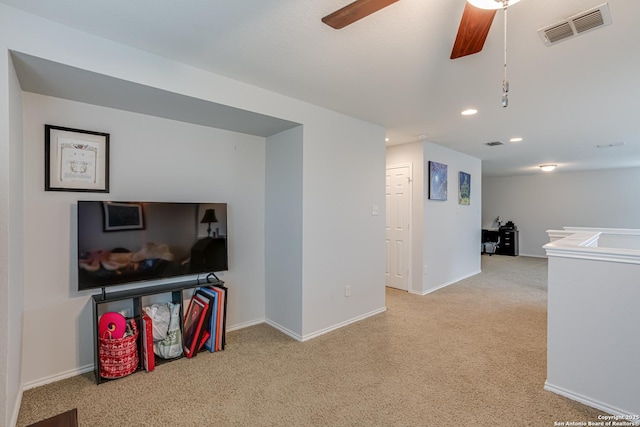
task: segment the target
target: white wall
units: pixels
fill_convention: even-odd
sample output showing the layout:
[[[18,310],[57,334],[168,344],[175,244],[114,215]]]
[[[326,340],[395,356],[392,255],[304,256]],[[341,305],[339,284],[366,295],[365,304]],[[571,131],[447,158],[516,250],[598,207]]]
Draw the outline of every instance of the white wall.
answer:
[[[638,284],[640,266],[637,262],[637,254],[624,257],[624,250],[613,253],[609,258],[620,258],[613,261],[606,261],[590,259],[574,259],[580,257],[580,248],[568,248],[576,250],[567,258],[549,254],[548,322],[547,379],[544,388],[612,414],[636,415],[640,414],[640,371],[638,367],[638,355],[640,351],[640,342],[638,338],[638,306],[640,302],[640,288]],[[585,258],[599,257],[591,253],[585,253]]]
[[[413,168],[412,257],[412,282],[409,290],[414,293],[425,294],[480,272],[481,220],[481,164],[480,160],[429,142],[392,146],[387,149],[387,166],[411,163]],[[444,201],[428,200],[428,161],[434,161],[448,165],[448,199]],[[458,205],[458,174],[461,171],[471,174],[471,205]]]
[[[5,100],[0,105],[0,181],[0,426],[11,425],[15,422],[20,401],[21,377],[21,355],[23,323],[22,317],[23,303],[22,233],[23,223],[22,135],[21,93],[18,81],[8,54],[0,57],[0,80],[7,83],[0,86],[0,99]]]
[[[221,276],[229,286],[228,324],[230,329],[239,324],[261,321],[264,317],[264,210],[265,138],[251,136],[28,93],[24,93],[24,121],[25,209],[25,250],[27,263],[25,267],[24,348],[24,380],[27,384],[89,366],[93,363],[92,339],[93,335],[90,291],[77,292],[74,259],[76,255],[75,206],[77,200],[123,200],[215,202],[228,202],[229,270]],[[44,192],[44,156],[43,145],[45,124],[100,131],[110,133],[110,193]],[[41,358],[41,346],[54,337],[58,343],[47,350],[47,358]],[[41,215],[46,211],[46,221]]]
[[[9,292],[9,209],[10,205],[9,198],[9,178],[10,172],[9,145],[8,104],[0,105],[0,239],[0,415],[0,426],[7,425],[12,412],[11,403],[17,396],[15,389],[12,393],[8,392],[8,372],[13,368],[21,365],[9,364],[9,307],[11,302]],[[1,80],[6,80],[7,63],[6,58],[0,69]]]
[[[165,120],[108,109],[44,97],[36,97],[46,105],[25,107],[24,133],[24,191],[25,219],[24,254],[17,254],[15,263],[8,258],[9,245],[3,243],[0,252],[0,267],[13,266],[24,272],[25,297],[23,366],[2,352],[0,363],[3,372],[24,371],[23,384],[49,380],[88,368],[90,334],[83,322],[91,314],[86,295],[74,295],[72,277],[72,213],[77,194],[43,191],[43,125],[45,120],[76,128],[108,131],[112,137],[112,199],[146,198],[159,200],[165,198],[199,199],[219,190],[229,203],[230,228],[234,223],[237,242],[230,242],[231,257],[246,260],[246,274],[255,275],[255,280],[231,272],[224,278],[237,287],[229,290],[242,304],[230,307],[231,322],[250,322],[256,312],[264,313],[264,209],[265,150],[263,138],[257,144],[263,152],[261,162],[254,155],[254,138]],[[302,337],[307,338],[384,309],[384,217],[371,217],[371,205],[384,206],[384,129],[325,109],[112,42],[0,5],[0,46],[5,56],[11,50],[114,78],[294,122],[304,125],[303,139],[302,262]],[[55,321],[67,329],[58,344],[63,350],[44,363],[32,349],[48,346],[55,335],[36,329],[62,313]],[[7,59],[1,60],[0,111],[6,130],[10,113],[24,114],[9,103]],[[9,167],[9,160],[2,158],[2,164],[7,166],[0,175],[0,197],[8,201],[8,170],[22,175],[23,165]],[[10,200],[7,211],[0,210],[0,230],[6,236],[8,217],[22,214],[22,206]],[[19,398],[17,390],[10,389],[2,403],[3,409]],[[0,305],[0,334],[7,335],[6,310]],[[0,132],[0,153],[8,153],[9,134]],[[344,283],[352,283],[352,297],[344,298]],[[43,211],[50,212],[49,226],[37,215]],[[263,286],[257,295],[245,295],[255,286]],[[31,261],[35,258],[44,265],[36,272]],[[239,188],[250,191],[246,196],[231,194]],[[189,165],[176,171],[175,163]],[[228,194],[221,190],[221,183],[227,184]],[[209,187],[202,183],[204,179],[212,178]],[[261,186],[260,193],[248,183]],[[22,256],[29,261],[23,268]],[[261,221],[253,221],[257,215],[262,215]],[[251,240],[252,248],[243,244]]]
[[[425,180],[424,217],[423,287],[422,292],[427,293],[480,272],[482,192],[481,162],[480,160],[429,142],[425,142],[424,153]],[[448,201],[428,200],[428,160],[448,165]],[[458,205],[458,175],[460,171],[471,174],[471,205]]]
[[[384,218],[385,184],[385,128],[357,121],[327,111],[318,113],[316,117],[324,122],[304,124],[303,175],[303,340],[365,317],[385,310],[385,225]],[[372,205],[380,206],[380,215],[372,216]],[[345,285],[351,286],[351,297],[345,297]]]
[[[266,155],[266,196],[267,202],[265,224],[266,241],[265,254],[266,261],[265,312],[266,318],[269,323],[291,335],[301,339],[302,335],[302,213],[302,196],[303,164],[302,160],[303,142],[303,130],[301,126],[267,138]]]
[[[15,298],[11,300],[12,295],[9,288],[11,284],[10,277],[10,261],[9,254],[11,249],[9,241],[10,201],[10,180],[12,171],[10,155],[11,137],[9,114],[11,98],[9,93],[10,85],[10,73],[11,67],[8,55],[2,55],[0,59],[0,80],[8,84],[0,86],[0,93],[6,102],[0,103],[0,426],[8,425],[13,409],[13,403],[17,397],[17,390],[11,390],[9,377],[9,373],[18,365],[9,362],[10,354],[9,338],[10,336],[9,309],[13,302],[19,302]]]
[[[492,228],[492,222],[499,214],[505,221],[512,220],[518,226],[520,242],[520,255],[537,256],[545,256],[542,246],[548,242],[546,229],[560,229],[564,226],[600,227],[609,228],[640,228],[640,191],[637,186],[640,181],[640,168],[625,169],[543,173],[532,175],[505,177],[486,177],[483,182],[483,203],[482,222],[484,228]]]
[[[22,105],[22,95],[17,77],[12,67],[9,70],[9,97],[11,105],[9,129],[11,142],[10,153],[11,171],[10,178],[10,206],[17,206],[16,210],[11,211],[9,217],[9,261],[9,306],[8,357],[8,366],[21,366],[23,327],[24,288],[23,233],[24,219],[23,196],[24,184],[22,164],[24,154],[22,128],[23,123],[21,111]],[[20,390],[22,378],[21,369],[9,369],[7,379],[7,384],[10,395]],[[8,403],[13,411],[16,411],[21,399],[16,398],[15,403],[10,399]]]

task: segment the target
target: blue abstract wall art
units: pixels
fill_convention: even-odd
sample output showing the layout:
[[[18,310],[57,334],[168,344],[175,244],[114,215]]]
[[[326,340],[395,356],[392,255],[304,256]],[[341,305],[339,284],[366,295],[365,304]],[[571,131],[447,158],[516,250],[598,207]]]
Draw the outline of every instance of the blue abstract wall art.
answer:
[[[444,164],[438,163],[433,161],[429,161],[429,199],[434,200],[447,201],[447,170],[448,166]]]

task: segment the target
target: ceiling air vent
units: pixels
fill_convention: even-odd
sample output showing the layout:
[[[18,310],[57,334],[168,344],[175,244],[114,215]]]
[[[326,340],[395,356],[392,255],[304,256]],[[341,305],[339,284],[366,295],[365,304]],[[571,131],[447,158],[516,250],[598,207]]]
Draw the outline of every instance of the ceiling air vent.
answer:
[[[600,27],[611,24],[611,17],[609,8],[607,2],[597,7],[573,16],[564,21],[538,30],[538,33],[546,45],[550,46],[559,42],[576,36]]]
[[[490,142],[487,142],[486,145],[489,146],[496,146],[503,145],[503,143],[499,141],[494,141]]]
[[[591,29],[604,25],[603,16],[601,10],[597,9],[597,10],[581,16],[577,18],[572,21],[577,33],[579,34]]]
[[[545,41],[546,39],[548,41],[547,45],[550,45],[560,41],[566,38],[574,36],[573,30],[567,21],[563,23],[558,25],[551,28],[546,29],[544,32]]]

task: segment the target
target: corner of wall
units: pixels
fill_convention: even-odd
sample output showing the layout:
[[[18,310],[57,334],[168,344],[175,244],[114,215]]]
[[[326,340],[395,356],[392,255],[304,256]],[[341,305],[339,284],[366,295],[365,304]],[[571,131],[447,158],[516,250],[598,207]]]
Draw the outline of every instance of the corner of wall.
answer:
[[[302,222],[303,126],[298,127],[267,138],[266,148],[265,207],[265,317],[268,323],[291,336],[296,337],[302,335]]]
[[[439,200],[430,200],[428,194],[429,172],[425,166],[423,202],[424,209],[423,213],[424,231],[423,235],[424,251],[422,262],[423,285],[422,292],[430,292],[458,281],[477,273],[480,269],[481,256],[482,172],[480,160],[430,142],[424,142],[424,162],[433,161],[447,165],[447,199],[443,201]],[[460,205],[458,199],[459,172],[465,172],[471,175],[471,200],[469,205]]]
[[[0,354],[0,399],[6,418],[0,421],[14,423],[20,406],[22,392],[21,388],[23,312],[24,306],[23,288],[24,278],[23,267],[23,160],[22,127],[22,91],[9,52],[5,50],[6,55],[2,59],[1,69],[6,72],[0,80],[7,82],[6,102],[2,102],[8,109],[0,113],[0,121],[6,122],[0,129],[6,129],[7,133],[0,136],[0,152],[5,152],[0,157],[6,164],[1,168],[6,175],[0,176],[0,197],[4,202],[0,211],[0,233],[5,237],[0,240],[4,243],[0,250],[0,265],[6,266],[0,270],[7,273],[0,278],[0,345],[4,352]]]

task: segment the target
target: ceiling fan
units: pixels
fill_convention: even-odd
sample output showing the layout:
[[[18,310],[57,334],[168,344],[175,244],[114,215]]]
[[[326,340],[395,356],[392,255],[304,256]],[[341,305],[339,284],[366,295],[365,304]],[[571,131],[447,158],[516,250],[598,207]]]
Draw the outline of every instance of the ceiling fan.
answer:
[[[450,58],[454,59],[481,52],[497,10],[502,8],[505,14],[504,25],[504,72],[502,102],[502,107],[508,107],[509,83],[507,77],[507,45],[506,41],[507,27],[507,8],[521,0],[467,0],[460,23]],[[340,29],[357,21],[394,3],[399,0],[357,0],[321,19],[324,23],[336,29]]]
[[[506,39],[506,12],[508,7],[516,3],[521,0],[467,0],[460,23],[450,58],[454,59],[480,52],[483,47],[492,23],[496,13],[497,9],[504,9],[505,13],[505,41]]]
[[[377,11],[398,1],[399,0],[357,0],[344,7],[322,18],[322,22],[336,29],[341,29]]]
[[[520,0],[469,0],[465,6],[452,52],[451,59],[457,58],[473,54],[482,50],[497,9],[506,7],[515,3]],[[322,22],[336,29],[341,29],[398,1],[399,0],[357,0],[344,7],[322,18]]]

